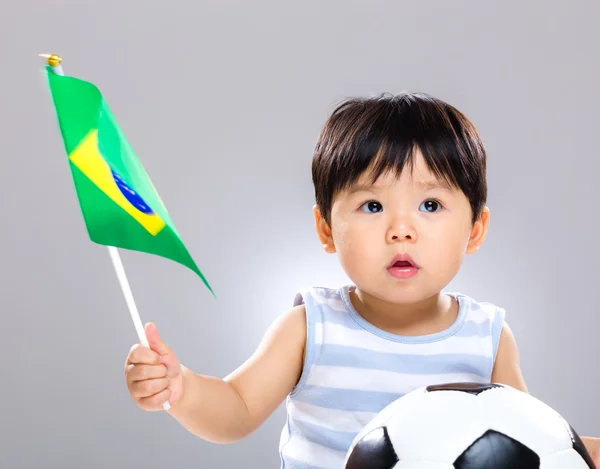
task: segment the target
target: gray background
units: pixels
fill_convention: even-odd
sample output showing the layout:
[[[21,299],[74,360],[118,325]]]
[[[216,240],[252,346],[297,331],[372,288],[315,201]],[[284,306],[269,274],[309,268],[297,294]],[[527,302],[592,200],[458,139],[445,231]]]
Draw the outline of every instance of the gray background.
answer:
[[[598,104],[598,3],[593,1],[479,2],[318,1],[290,2],[58,0],[2,2],[0,38],[4,72],[0,80],[1,246],[0,468],[121,468],[278,467],[277,444],[285,413],[280,408],[256,434],[233,446],[212,445],[189,435],[164,413],[144,413],[131,402],[125,386],[122,367],[128,350],[138,340],[105,247],[89,243],[79,211],[38,53],[55,52],[64,56],[64,72],[97,82],[159,191],[187,245],[219,295],[216,302],[193,273],[169,260],[121,251],[143,321],[157,321],[161,334],[189,367],[202,373],[224,376],[249,356],[272,320],[290,306],[297,287],[310,284],[338,285],[347,281],[334,256],[323,254],[313,229],[310,160],[318,131],[334,103],[347,96],[408,90],[431,93],[461,108],[476,124],[488,145],[491,222],[489,237],[480,253],[469,258],[450,288],[505,307],[520,345],[524,372],[531,392],[561,412],[581,434],[600,436],[596,396],[599,317],[597,313],[598,271]]]

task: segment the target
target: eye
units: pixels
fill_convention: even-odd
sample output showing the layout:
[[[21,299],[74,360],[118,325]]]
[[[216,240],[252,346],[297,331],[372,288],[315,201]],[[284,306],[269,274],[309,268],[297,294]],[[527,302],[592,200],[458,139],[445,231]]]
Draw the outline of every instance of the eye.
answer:
[[[434,200],[428,200],[421,204],[420,209],[421,211],[421,207],[424,207],[424,210],[430,213],[432,213],[438,211],[442,208],[441,204],[438,201]]]
[[[368,213],[374,213],[381,212],[382,210],[382,206],[379,202],[375,201],[369,201],[362,205],[361,208],[364,211]]]

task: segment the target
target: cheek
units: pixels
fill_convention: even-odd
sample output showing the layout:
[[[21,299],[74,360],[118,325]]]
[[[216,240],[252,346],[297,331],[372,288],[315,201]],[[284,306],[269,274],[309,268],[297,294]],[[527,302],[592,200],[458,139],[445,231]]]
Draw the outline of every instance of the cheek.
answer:
[[[333,238],[336,246],[336,249],[340,255],[344,255],[359,250],[361,243],[361,238],[360,233],[358,233],[356,229],[352,229],[348,223],[338,223],[332,231]]]
[[[470,232],[464,229],[451,226],[444,226],[443,229],[432,231],[426,236],[427,238],[423,244],[428,246],[426,250],[430,259],[445,259],[450,263],[460,263],[465,254],[469,240]]]
[[[355,224],[339,223],[332,231],[337,253],[342,264],[348,268],[353,270],[359,267],[363,269],[368,268],[368,261],[376,256],[379,245],[374,238],[376,237],[374,230],[368,230],[362,229]]]

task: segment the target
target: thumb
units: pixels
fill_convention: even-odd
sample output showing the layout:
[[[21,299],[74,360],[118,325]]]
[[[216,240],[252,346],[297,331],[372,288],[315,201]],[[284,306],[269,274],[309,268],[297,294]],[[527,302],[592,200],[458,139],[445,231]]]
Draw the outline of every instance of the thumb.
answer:
[[[154,351],[162,357],[166,357],[172,353],[172,351],[168,345],[164,343],[158,332],[157,326],[153,323],[146,324],[145,330],[146,338],[147,338],[150,349]]]

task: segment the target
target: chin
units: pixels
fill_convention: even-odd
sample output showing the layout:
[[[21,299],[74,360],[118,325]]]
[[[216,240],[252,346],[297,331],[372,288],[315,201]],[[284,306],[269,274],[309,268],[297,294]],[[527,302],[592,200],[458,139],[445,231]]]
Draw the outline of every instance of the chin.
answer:
[[[425,294],[422,290],[415,286],[401,285],[382,288],[381,284],[379,285],[364,285],[363,287],[359,286],[358,287],[363,293],[384,302],[398,304],[410,304],[420,302],[432,296]]]
[[[402,281],[386,282],[382,281],[375,284],[372,280],[362,283],[354,283],[360,291],[367,295],[382,301],[399,305],[406,304],[414,304],[429,300],[439,295],[444,287],[439,287],[432,288],[430,284],[426,289],[421,282],[406,282]]]

